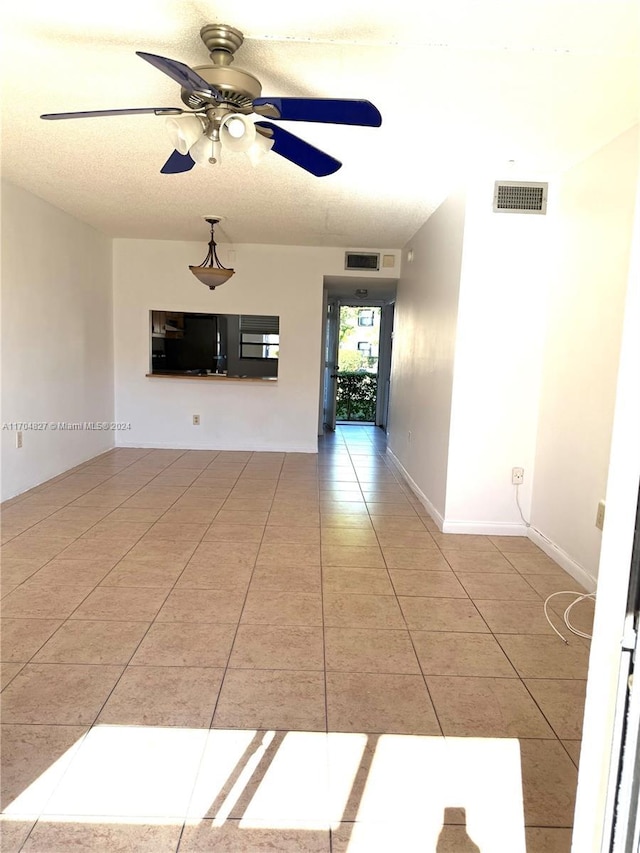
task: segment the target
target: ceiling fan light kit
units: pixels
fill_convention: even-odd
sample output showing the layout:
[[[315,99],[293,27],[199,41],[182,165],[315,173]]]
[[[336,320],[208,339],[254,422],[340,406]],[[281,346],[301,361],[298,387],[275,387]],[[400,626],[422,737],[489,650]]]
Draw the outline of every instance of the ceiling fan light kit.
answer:
[[[160,170],[162,174],[181,174],[189,171],[197,164],[204,166],[220,165],[223,151],[245,154],[254,167],[271,151],[317,177],[332,175],[341,168],[342,162],[271,121],[300,121],[368,127],[380,127],[382,120],[378,109],[368,100],[282,97],[262,97],[261,82],[252,74],[232,65],[235,53],[245,39],[239,30],[225,24],[208,24],[201,29],[200,35],[209,53],[211,64],[192,68],[177,60],[137,50],[137,55],[180,85],[181,98],[187,109],[172,107],[153,107],[45,114],[40,117],[47,120],[147,114],[162,116],[174,150]],[[200,266],[190,266],[191,273],[212,290],[229,280],[235,270],[224,268],[217,256],[213,229],[219,217],[205,217],[211,228],[208,255]]]
[[[220,221],[219,217],[208,216],[204,219],[210,224],[210,240],[208,246],[208,253],[201,265],[197,266],[192,265],[188,266],[190,270],[196,278],[211,290],[227,282],[234,274],[235,270],[224,267],[217,256],[216,245],[214,234],[214,227]]]
[[[156,107],[45,114],[40,117],[49,120],[142,114],[153,114],[167,117],[165,124],[175,150],[160,170],[164,174],[177,174],[189,171],[196,165],[219,165],[223,150],[245,153],[253,165],[261,161],[269,150],[318,177],[335,173],[343,165],[336,159],[270,121],[302,121],[378,128],[382,120],[378,109],[367,100],[282,97],[262,97],[261,83],[253,74],[232,65],[235,53],[245,40],[240,30],[224,24],[208,24],[201,29],[200,35],[209,53],[211,64],[192,68],[176,60],[140,51],[136,54],[179,84],[181,98],[187,109],[172,107]],[[253,121],[252,114],[261,120]]]

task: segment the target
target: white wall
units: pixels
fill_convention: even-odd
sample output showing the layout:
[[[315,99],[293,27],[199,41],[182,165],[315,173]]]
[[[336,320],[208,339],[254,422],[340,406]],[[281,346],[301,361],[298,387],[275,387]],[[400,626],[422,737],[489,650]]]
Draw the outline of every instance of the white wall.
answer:
[[[520,490],[520,501],[526,517],[529,511],[533,469],[548,270],[549,217],[544,215],[493,213],[494,179],[472,183],[468,188],[456,344],[444,531],[449,532],[521,534],[527,533],[517,508],[510,472],[514,466],[525,468],[525,478]]]
[[[201,263],[207,242],[195,243],[117,239],[114,244],[114,291],[116,407],[118,420],[131,421],[132,431],[117,436],[120,443],[139,446],[266,450],[316,452],[323,307],[323,275],[344,275],[344,249],[247,244],[235,244],[233,262],[228,262],[227,247],[219,246],[221,261],[237,271],[228,283],[211,292],[190,274],[188,265]],[[277,382],[193,380],[145,377],[149,363],[148,311],[152,309],[178,311],[278,315],[280,319],[280,356]],[[201,426],[192,426],[193,413],[201,415]]]
[[[634,200],[638,161],[638,132],[636,126],[563,175],[553,192],[557,195],[554,228],[555,248],[554,261],[549,270],[549,298],[532,503],[532,526],[554,543],[557,549],[592,578],[596,578],[602,534],[594,525],[598,500],[605,498],[619,353],[629,261]]]
[[[604,834],[611,829],[611,798],[607,809],[607,793],[612,798],[617,781],[617,755],[612,755],[612,743],[616,734],[615,720],[621,662],[621,638],[625,631],[630,569],[632,557],[640,475],[640,396],[638,392],[640,385],[640,180],[636,190],[636,213],[632,244],[633,257],[626,302],[607,488],[607,511],[603,533],[597,599],[590,659],[572,849],[577,853],[599,853],[610,846],[602,843]]]
[[[114,421],[111,280],[111,241],[88,226],[13,184],[2,182],[2,422],[109,422]],[[16,495],[110,448],[114,443],[113,432],[44,430],[23,432],[23,448],[16,449],[16,432],[2,429],[2,500]]]
[[[463,236],[465,225],[465,199],[460,193],[446,199],[404,248],[402,272],[397,291],[393,346],[389,417],[389,449],[423,496],[434,513],[443,517],[445,508],[451,401]],[[412,263],[408,261],[408,251],[413,253]]]

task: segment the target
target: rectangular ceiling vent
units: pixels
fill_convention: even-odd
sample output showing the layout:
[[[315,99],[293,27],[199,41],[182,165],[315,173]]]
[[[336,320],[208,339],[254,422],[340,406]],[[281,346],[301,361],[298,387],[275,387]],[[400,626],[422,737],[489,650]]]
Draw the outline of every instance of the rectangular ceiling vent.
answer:
[[[345,270],[379,270],[380,266],[380,253],[365,253],[345,252]]]
[[[544,182],[538,182],[496,181],[494,189],[493,212],[539,214],[546,214],[548,184]]]

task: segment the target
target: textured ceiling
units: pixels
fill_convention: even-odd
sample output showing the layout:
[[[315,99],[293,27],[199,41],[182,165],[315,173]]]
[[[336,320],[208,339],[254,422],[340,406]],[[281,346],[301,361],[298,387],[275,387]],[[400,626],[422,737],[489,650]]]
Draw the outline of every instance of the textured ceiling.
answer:
[[[112,0],[108,3],[34,0],[11,4],[3,13],[3,176],[112,236],[205,241],[208,230],[200,216],[212,213],[224,216],[221,239],[238,242],[397,248],[403,245],[454,186],[478,171],[497,179],[548,179],[638,121],[639,3],[620,0],[505,0],[499,3],[482,0],[396,0],[379,9],[368,0],[327,0],[321,4],[219,0]],[[152,115],[53,122],[40,121],[40,113],[148,106],[182,106],[177,84],[134,55],[136,50],[160,54],[197,66],[209,61],[198,32],[205,23],[226,22],[246,35],[234,63],[260,78],[264,95],[367,98],[376,104],[384,117],[381,129],[288,122],[283,126],[343,161],[343,168],[334,175],[318,179],[272,153],[255,170],[241,154],[227,155],[221,165],[166,177],[158,171],[172,150],[161,118]]]

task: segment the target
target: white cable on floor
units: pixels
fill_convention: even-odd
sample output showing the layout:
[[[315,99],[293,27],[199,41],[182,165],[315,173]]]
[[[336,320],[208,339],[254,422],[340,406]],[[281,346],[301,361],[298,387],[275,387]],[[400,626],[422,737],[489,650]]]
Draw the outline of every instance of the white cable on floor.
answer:
[[[564,622],[568,629],[574,634],[587,639],[591,639],[591,635],[582,632],[572,626],[569,620],[569,614],[572,608],[579,602],[587,598],[595,599],[595,593],[583,593],[576,591],[571,591],[566,590],[553,593],[548,596],[544,603],[544,614],[549,624],[557,635],[568,645],[568,640],[555,628],[549,616],[547,606],[552,597],[563,594],[576,595],[575,601],[571,602],[564,612]]]

